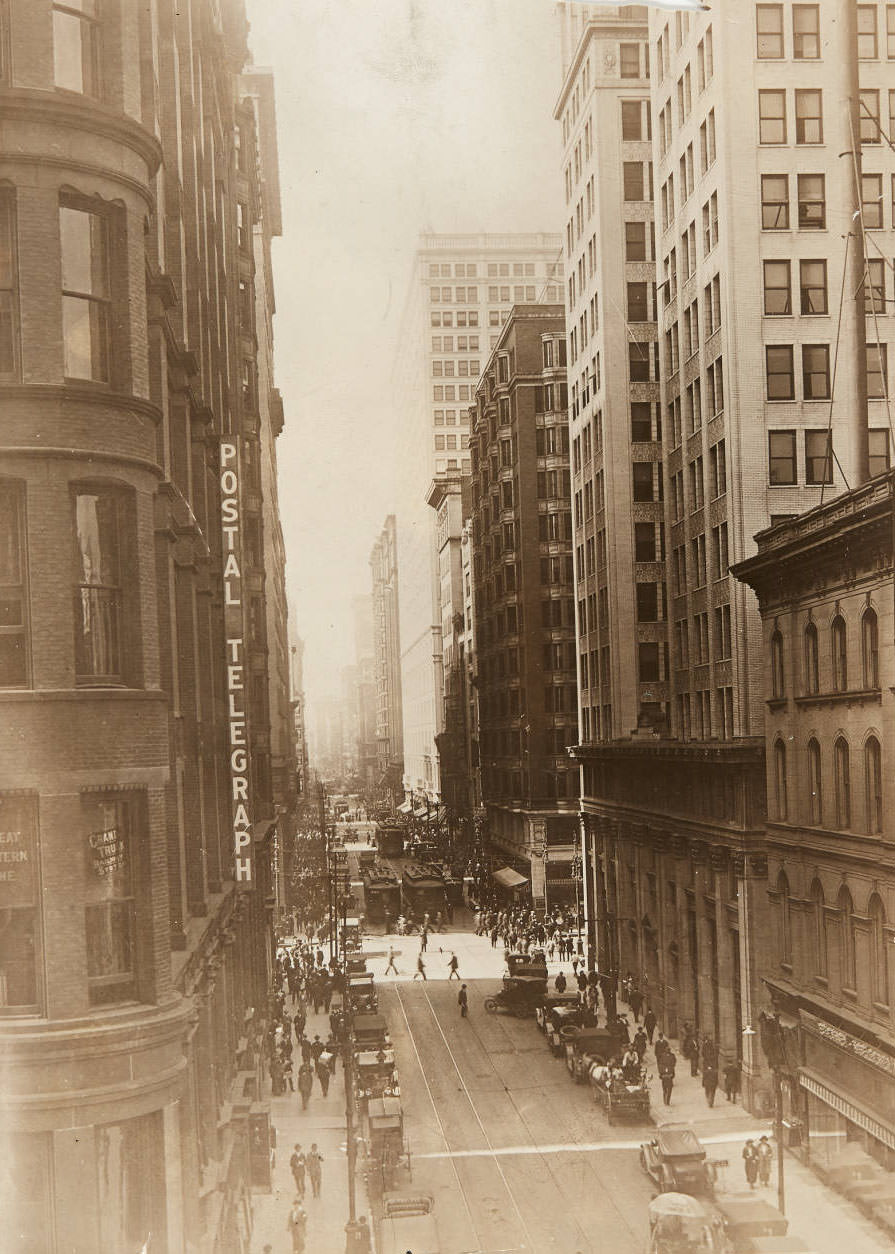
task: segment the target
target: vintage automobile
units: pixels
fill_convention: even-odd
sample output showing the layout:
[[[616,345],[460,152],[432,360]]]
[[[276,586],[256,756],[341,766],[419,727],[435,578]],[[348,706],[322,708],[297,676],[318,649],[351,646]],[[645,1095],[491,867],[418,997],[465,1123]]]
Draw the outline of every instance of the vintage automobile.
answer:
[[[727,1254],[728,1244],[723,1221],[714,1208],[685,1193],[666,1192],[651,1200],[649,1207],[650,1234],[648,1250],[650,1254]]]
[[[351,1023],[355,1046],[355,1053],[364,1050],[374,1050],[390,1048],[391,1044],[387,1028],[387,1021],[382,1014],[361,1012],[353,1014]]]
[[[653,1138],[640,1146],[640,1164],[661,1192],[675,1192],[713,1198],[716,1168],[727,1164],[720,1161],[709,1163],[705,1151],[689,1125],[669,1123],[658,1127]]]
[[[504,976],[502,989],[493,996],[485,999],[484,1008],[489,1013],[497,1013],[502,1011],[520,1018],[528,1017],[534,1015],[537,1004],[543,997],[546,990],[546,979],[532,976]]]
[[[570,1025],[561,1029],[560,1035],[563,1040],[567,1067],[576,1083],[581,1083],[587,1080],[593,1065],[608,1062],[615,1057],[618,1051],[617,1038],[613,1033],[605,1028],[592,1028]]]
[[[362,953],[356,952],[347,956],[346,961],[346,969],[349,977],[366,972],[366,956]]]
[[[543,1032],[547,1031],[550,1010],[558,1006],[568,1006],[577,1007],[579,1003],[577,991],[567,991],[562,993],[554,992],[543,998],[536,1008],[536,1018],[539,1029]]]
[[[558,1057],[565,1056],[565,1043],[561,1034],[563,1028],[570,1026],[581,1026],[585,1011],[578,1003],[572,1004],[563,1004],[552,1007],[548,1013],[546,1024],[546,1034],[549,1047],[552,1053]]]
[[[362,1111],[370,1098],[400,1096],[400,1088],[396,1071],[394,1050],[390,1049],[362,1050],[355,1055],[355,1082],[358,1105]]]
[[[626,1079],[617,1068],[614,1073],[602,1063],[594,1063],[589,1074],[594,1100],[605,1108],[610,1126],[620,1119],[648,1121],[650,1110],[650,1092],[645,1072],[641,1070],[637,1079]]]
[[[727,1236],[734,1254],[752,1254],[755,1239],[786,1237],[788,1229],[788,1220],[777,1208],[765,1200],[753,1197],[733,1198],[719,1199],[716,1204],[724,1222]]]
[[[374,973],[370,972],[361,972],[348,976],[348,1001],[352,1012],[360,1012],[375,1013],[378,1009],[378,998],[375,990]]]
[[[534,950],[530,954],[520,953],[510,953],[505,956],[508,969],[510,975],[525,975],[540,976],[547,980],[547,965],[545,953],[540,950]]]
[[[404,1137],[403,1114],[400,1099],[394,1095],[368,1099],[365,1130],[369,1157],[368,1180],[375,1192],[381,1194],[393,1186],[399,1166],[404,1165],[408,1173],[408,1178],[412,1180],[412,1167],[409,1143]]]
[[[381,1226],[380,1254],[405,1254],[410,1249],[416,1254],[440,1254],[441,1248],[434,1213],[434,1198],[426,1195],[404,1196],[393,1193],[386,1193],[383,1198],[383,1216]]]

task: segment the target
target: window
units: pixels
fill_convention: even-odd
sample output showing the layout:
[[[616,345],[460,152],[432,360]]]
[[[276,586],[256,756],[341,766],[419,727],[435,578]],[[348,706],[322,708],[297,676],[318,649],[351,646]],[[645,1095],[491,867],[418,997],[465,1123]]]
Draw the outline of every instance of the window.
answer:
[[[891,4],[886,4],[886,54],[888,59],[895,59],[895,5]]]
[[[793,347],[789,345],[767,345],[766,350],[766,364],[767,396],[769,401],[791,400],[795,397],[794,378]]]
[[[98,0],[69,0],[69,3],[55,3],[53,7],[54,80],[57,87],[88,96],[99,97],[102,90],[100,52],[100,30],[98,20]]]
[[[647,289],[647,282],[628,282],[627,290],[628,320],[632,322],[645,322],[649,320]]]
[[[812,825],[820,825],[822,821],[822,780],[820,748],[817,739],[811,738],[808,742],[807,749],[809,804],[809,820]]]
[[[887,346],[883,344],[873,344],[867,343],[867,391],[869,399],[885,399],[887,392]]]
[[[805,480],[807,484],[831,484],[833,480],[832,437],[829,430],[809,430],[805,432]]]
[[[837,904],[839,914],[840,940],[839,949],[841,982],[844,987],[854,992],[856,986],[856,969],[854,935],[853,904],[849,890],[843,885],[839,893]]]
[[[757,55],[759,59],[778,59],[784,57],[783,22],[783,4],[758,4],[756,8],[757,40]]]
[[[3,847],[7,859],[0,887],[0,1014],[10,1010],[20,1013],[24,1010],[37,1010],[38,988],[39,913],[37,868],[38,862],[36,805],[29,797],[0,794],[0,830],[3,834]]]
[[[802,345],[802,370],[803,396],[805,400],[815,400],[830,399],[830,370],[829,345]]]
[[[805,692],[810,695],[815,694],[819,691],[818,635],[815,623],[809,622],[805,628],[804,641]]]
[[[864,689],[875,689],[879,687],[879,648],[878,619],[876,613],[871,607],[864,611],[861,622],[862,642],[862,680]]]
[[[859,94],[859,135],[861,144],[879,144],[881,140],[880,111],[880,95],[877,89],[862,89]]]
[[[638,644],[638,673],[640,682],[658,682],[660,678],[659,659],[659,644],[652,642]]]
[[[786,128],[786,99],[785,92],[781,90],[760,90],[759,95],[759,144],[785,144],[787,139]]]
[[[638,100],[626,100],[621,102],[622,139],[632,141],[641,140],[643,136],[643,103]]]
[[[877,1005],[888,1007],[890,999],[889,994],[889,971],[888,950],[892,943],[886,934],[886,918],[884,906],[879,896],[875,892],[869,904],[871,963],[871,999]]]
[[[60,209],[64,362],[65,377],[109,382],[110,293],[108,243],[108,221],[103,215],[63,205]]]
[[[724,439],[709,449],[710,461],[712,499],[718,498],[727,491],[726,468],[726,448]]]
[[[23,687],[28,683],[28,640],[27,636],[26,551],[24,529],[24,494],[20,485],[8,480],[0,480],[0,688]]]
[[[638,463],[634,462],[632,467],[633,483],[633,501],[638,502],[645,502],[654,500],[653,463]]]
[[[644,175],[642,162],[623,162],[623,185],[625,201],[642,201],[644,197]]]
[[[651,522],[635,522],[635,562],[652,562],[656,560],[656,547],[655,524]]]
[[[619,52],[620,77],[625,78],[640,78],[640,45],[636,43],[621,43]]]
[[[0,378],[9,378],[15,375],[17,368],[18,329],[17,278],[15,251],[14,207],[11,198],[0,195]]]
[[[877,5],[857,5],[858,47],[858,59],[876,59],[878,55],[877,28]]]
[[[851,820],[850,801],[850,779],[849,746],[843,737],[839,737],[834,744],[834,770],[836,817],[836,825],[838,829],[845,830],[849,828]]]
[[[822,94],[820,90],[797,90],[795,92],[796,144],[818,144],[823,142],[822,101]]]
[[[630,261],[642,261],[647,260],[646,247],[646,224],[642,222],[625,222],[625,260]]]
[[[840,614],[834,618],[831,628],[831,643],[833,690],[843,692],[848,689],[847,639],[846,624]]]
[[[628,347],[629,357],[629,376],[631,382],[650,382],[650,359],[649,354],[650,344],[646,342],[629,341]]]
[[[98,1005],[134,999],[136,994],[134,871],[133,859],[139,846],[135,830],[135,801],[86,794],[82,799],[82,811],[85,828],[84,852],[86,863],[85,925],[86,933],[88,989],[91,1004]]]
[[[823,888],[819,880],[815,879],[812,883],[810,891],[810,900],[811,904],[814,969],[815,976],[826,980],[827,972],[827,944],[825,918],[825,901]]]
[[[791,280],[790,261],[764,261],[764,314],[773,316],[788,315],[792,313],[791,298]]]
[[[861,209],[863,225],[867,229],[881,229],[883,225],[883,198],[882,175],[876,174],[861,174],[861,186],[862,204]]]
[[[771,431],[769,435],[769,482],[771,486],[794,484],[796,480],[796,436],[794,431]]]
[[[776,817],[778,821],[786,822],[788,815],[788,802],[786,748],[784,743],[778,739],[774,746],[774,777],[775,787]]]
[[[828,310],[827,283],[827,260],[801,260],[799,264],[800,270],[800,311],[803,315],[818,314],[826,314]]]
[[[123,666],[121,628],[123,605],[122,572],[127,568],[126,541],[126,513],[123,495],[102,489],[78,488],[74,494],[75,646],[76,674],[81,681],[114,683],[122,681]]]
[[[788,175],[763,175],[761,180],[762,200],[762,229],[770,230],[789,229],[789,192]]]
[[[869,447],[870,475],[874,476],[883,473],[888,469],[890,464],[889,447],[889,433],[887,429],[870,429],[868,433]]]
[[[797,176],[798,214],[798,226],[803,229],[823,229],[826,225],[825,175],[801,174]]]
[[[886,303],[885,292],[885,261],[881,258],[868,258],[865,263],[866,268],[864,281],[865,313],[869,316],[885,312]]]
[[[654,583],[636,583],[636,592],[637,622],[654,622],[658,620],[658,586]]]
[[[793,59],[818,59],[820,55],[819,20],[819,6],[814,4],[793,4]]]
[[[866,829],[869,834],[877,834],[881,832],[883,815],[882,810],[883,801],[882,790],[881,749],[879,740],[871,735],[864,744]]]
[[[651,407],[650,402],[631,402],[631,439],[636,442],[647,442],[652,440],[652,430]]]
[[[782,699],[785,695],[785,678],[783,644],[783,638],[779,630],[775,630],[771,637],[771,690],[773,699]]]

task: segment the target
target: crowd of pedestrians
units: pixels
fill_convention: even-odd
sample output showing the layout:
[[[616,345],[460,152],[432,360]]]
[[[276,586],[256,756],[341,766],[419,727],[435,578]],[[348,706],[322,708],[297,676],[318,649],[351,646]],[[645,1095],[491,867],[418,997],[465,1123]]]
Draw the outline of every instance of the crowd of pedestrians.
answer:
[[[493,948],[501,941],[507,952],[528,953],[535,949],[541,949],[551,962],[556,958],[564,962],[584,953],[578,923],[572,914],[555,909],[542,919],[529,907],[514,907],[480,906],[475,911],[475,934],[489,936]]]

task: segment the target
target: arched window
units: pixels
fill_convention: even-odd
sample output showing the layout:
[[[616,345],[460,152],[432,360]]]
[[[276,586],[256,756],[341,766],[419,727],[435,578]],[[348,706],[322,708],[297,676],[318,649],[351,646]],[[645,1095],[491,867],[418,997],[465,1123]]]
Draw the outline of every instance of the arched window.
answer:
[[[772,697],[777,700],[785,696],[785,678],[783,648],[783,639],[779,630],[775,630],[771,637],[771,663]]]
[[[816,694],[819,690],[818,639],[817,628],[813,622],[809,622],[805,628],[804,641],[805,690],[807,694]]]
[[[786,747],[782,740],[775,741],[774,750],[775,787],[776,807],[776,816],[779,821],[786,822],[788,814],[787,779],[786,760]]]
[[[878,620],[874,609],[868,608],[863,615],[861,623],[862,647],[862,668],[863,688],[868,689],[874,689],[879,687],[878,631]]]
[[[809,806],[809,817],[811,825],[821,825],[823,818],[821,763],[820,747],[816,739],[811,738],[807,746],[808,768]]]
[[[876,736],[869,736],[864,747],[866,826],[868,833],[875,834],[882,831],[882,797],[881,752],[880,744]]]
[[[851,820],[850,801],[850,776],[849,747],[847,742],[842,736],[836,740],[834,747],[836,818],[836,827],[843,830],[849,829]]]
[[[886,918],[883,903],[878,895],[874,894],[870,902],[868,912],[870,920],[871,970],[872,1000],[877,1004],[889,1006],[889,986],[888,953],[885,931]]]
[[[832,624],[831,631],[832,663],[833,687],[834,691],[846,691],[848,684],[847,661],[847,641],[846,624],[841,615],[837,615]]]
[[[780,963],[789,966],[792,962],[792,942],[790,893],[788,881],[785,873],[781,871],[778,877],[777,888],[780,899]]]
[[[837,903],[840,916],[840,972],[841,982],[844,987],[853,991],[856,987],[856,971],[854,938],[853,905],[851,895],[844,885],[840,891]]]
[[[810,893],[813,930],[813,952],[815,975],[825,979],[827,975],[827,946],[824,913],[825,904],[823,887],[819,880],[815,879],[812,883]]]

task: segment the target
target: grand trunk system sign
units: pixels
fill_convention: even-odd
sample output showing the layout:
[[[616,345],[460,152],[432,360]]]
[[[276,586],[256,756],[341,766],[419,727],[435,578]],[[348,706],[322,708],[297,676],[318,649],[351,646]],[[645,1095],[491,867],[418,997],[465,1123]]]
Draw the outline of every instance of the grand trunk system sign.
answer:
[[[224,566],[223,571],[224,613],[226,644],[226,685],[228,705],[228,740],[234,865],[236,885],[244,889],[254,887],[254,874],[250,810],[251,802],[246,709],[245,620],[243,597],[239,448],[235,438],[221,441],[220,456],[220,487]]]

